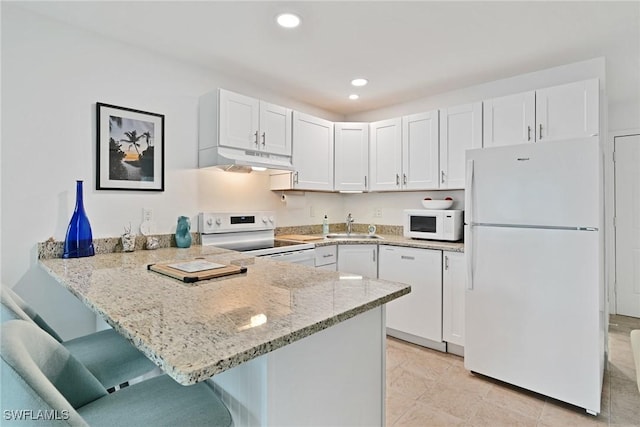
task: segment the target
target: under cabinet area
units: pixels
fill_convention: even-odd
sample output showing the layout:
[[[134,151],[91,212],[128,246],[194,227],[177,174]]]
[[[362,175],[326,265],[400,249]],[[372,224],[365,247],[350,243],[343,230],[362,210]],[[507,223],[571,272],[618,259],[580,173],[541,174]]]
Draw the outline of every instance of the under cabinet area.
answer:
[[[422,249],[385,245],[380,245],[379,254],[379,278],[403,283],[411,285],[411,293],[387,304],[386,309],[387,334],[408,341],[442,351],[446,351],[446,345],[442,341],[442,251],[438,250]]]
[[[483,140],[486,147],[576,138],[597,136],[599,132],[599,79],[591,79],[557,86],[489,99],[483,102],[484,111]]]
[[[447,347],[447,351],[462,355],[462,347],[464,347],[465,311],[466,273],[465,253],[443,251],[443,297],[442,301],[443,311],[442,331],[444,341],[448,343]]]
[[[378,278],[378,262],[377,258],[378,252],[378,245],[364,244],[342,244],[338,246],[338,263],[337,267],[338,271],[352,274],[361,275],[365,277],[374,278]]]

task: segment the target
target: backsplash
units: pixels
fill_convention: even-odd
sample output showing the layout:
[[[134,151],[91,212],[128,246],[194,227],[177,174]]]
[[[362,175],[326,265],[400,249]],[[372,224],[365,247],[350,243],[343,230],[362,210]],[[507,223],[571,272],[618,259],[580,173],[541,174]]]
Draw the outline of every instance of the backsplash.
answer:
[[[299,234],[308,235],[322,234],[322,225],[316,224],[311,225],[294,226],[280,227],[276,227],[275,232],[276,237],[280,235]],[[403,227],[395,225],[376,225],[376,234],[395,235],[403,235]],[[345,223],[331,223],[328,230],[332,233],[339,233],[347,231]],[[353,224],[352,232],[356,233],[368,233],[369,224],[356,224]]]

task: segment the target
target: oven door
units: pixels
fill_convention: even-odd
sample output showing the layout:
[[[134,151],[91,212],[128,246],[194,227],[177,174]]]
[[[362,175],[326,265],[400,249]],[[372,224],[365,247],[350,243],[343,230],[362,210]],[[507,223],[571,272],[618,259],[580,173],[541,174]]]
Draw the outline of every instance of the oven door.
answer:
[[[424,239],[429,239],[440,240],[444,238],[443,231],[443,222],[444,216],[442,211],[418,210],[404,210],[404,236],[409,238]]]

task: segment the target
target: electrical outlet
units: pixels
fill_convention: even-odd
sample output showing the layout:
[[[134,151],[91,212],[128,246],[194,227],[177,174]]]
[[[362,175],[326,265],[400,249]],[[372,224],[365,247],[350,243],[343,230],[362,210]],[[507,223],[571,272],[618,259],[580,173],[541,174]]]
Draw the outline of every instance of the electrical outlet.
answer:
[[[382,212],[382,208],[375,208],[374,211],[374,217],[375,217],[379,218],[383,216]]]
[[[153,210],[150,208],[143,208],[143,223],[144,221],[151,222],[153,219]]]

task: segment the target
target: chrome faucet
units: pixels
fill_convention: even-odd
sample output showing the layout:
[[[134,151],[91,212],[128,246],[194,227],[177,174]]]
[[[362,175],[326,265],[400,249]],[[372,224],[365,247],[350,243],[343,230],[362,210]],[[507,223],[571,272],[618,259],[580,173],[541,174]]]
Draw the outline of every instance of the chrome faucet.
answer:
[[[351,213],[349,213],[346,219],[346,231],[348,235],[351,234],[352,230],[352,225],[355,220],[354,219]]]

